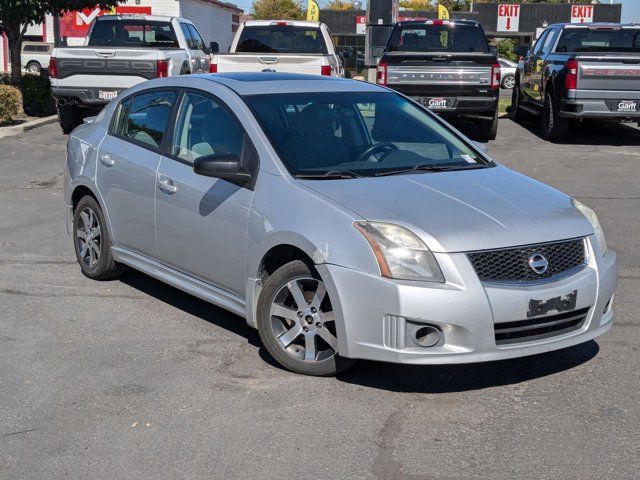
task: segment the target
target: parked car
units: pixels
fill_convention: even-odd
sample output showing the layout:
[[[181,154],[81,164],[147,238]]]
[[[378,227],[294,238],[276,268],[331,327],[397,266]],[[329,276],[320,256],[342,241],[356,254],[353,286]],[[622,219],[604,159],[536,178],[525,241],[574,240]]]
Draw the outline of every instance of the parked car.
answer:
[[[507,59],[499,58],[498,61],[500,65],[501,77],[501,84],[502,88],[506,89],[510,89],[514,87],[515,83],[515,73],[518,64]]]
[[[640,116],[640,43],[637,39],[640,34],[640,27],[637,23],[628,25],[601,23],[586,24],[555,24],[546,29],[529,52],[525,52],[516,72],[516,85],[513,91],[511,117],[517,122],[529,113],[541,118],[542,134],[545,139],[562,139],[567,133],[571,122],[586,119],[596,119],[600,121],[638,121]]]
[[[41,73],[42,69],[48,67],[50,55],[53,48],[53,44],[49,43],[26,41],[22,43],[21,54],[21,60],[22,68],[28,73],[37,75]]]
[[[159,79],[133,87],[111,103],[91,122],[76,129],[69,139],[64,184],[68,227],[83,274],[97,280],[117,278],[125,264],[239,315],[258,330],[265,348],[280,364],[295,372],[327,376],[348,365],[351,358],[411,364],[467,363],[512,358],[554,350],[585,342],[606,332],[612,326],[612,304],[617,274],[617,254],[608,248],[595,212],[570,197],[494,162],[479,145],[467,139],[426,108],[393,91],[366,82],[307,75],[271,73],[238,73]]]
[[[68,133],[81,123],[83,116],[97,113],[106,104],[124,90],[148,79],[209,71],[209,58],[205,44],[192,22],[182,18],[145,15],[105,15],[95,19],[91,26],[84,46],[57,48],[52,51],[49,69],[52,96],[56,99],[60,124],[64,133]]]
[[[306,21],[293,21],[273,20],[259,21],[246,21],[240,25],[228,53],[224,54],[217,53],[219,49],[216,43],[212,44],[212,49],[216,54],[212,56],[210,72],[220,72],[271,71],[301,73],[344,77],[344,67],[341,59],[334,47],[328,27],[322,23]],[[341,54],[349,56],[351,51],[346,51]]]
[[[491,49],[481,25],[477,21],[461,20],[402,21],[394,26],[377,68],[377,83],[386,86],[407,95],[448,119],[467,118],[478,122],[481,138],[486,139],[495,139],[498,125],[498,100],[500,84],[500,69],[496,52]]]

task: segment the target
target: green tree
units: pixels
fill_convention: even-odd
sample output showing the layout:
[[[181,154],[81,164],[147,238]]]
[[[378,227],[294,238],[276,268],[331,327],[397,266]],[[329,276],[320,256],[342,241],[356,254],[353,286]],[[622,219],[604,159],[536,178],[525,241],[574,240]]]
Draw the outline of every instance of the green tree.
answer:
[[[255,0],[253,4],[252,15],[254,19],[259,19],[266,20],[273,19],[294,20],[303,19],[305,16],[305,11],[301,6],[301,5],[293,0]]]
[[[339,10],[343,11],[348,10],[352,10],[355,8],[353,2],[346,0],[331,0],[325,7],[326,9],[333,10]]]
[[[10,57],[12,82],[19,84],[21,80],[21,60],[20,55],[22,43],[27,27],[31,24],[37,24],[43,22],[47,14],[59,14],[70,11],[79,10],[86,8],[94,8],[97,4],[104,9],[112,7],[125,0],[80,0],[0,0],[0,33],[4,32],[7,36]]]
[[[496,47],[498,52],[498,57],[503,58],[514,61],[518,59],[515,53],[516,40],[510,39],[505,38],[503,39],[494,39],[491,41],[491,45]]]

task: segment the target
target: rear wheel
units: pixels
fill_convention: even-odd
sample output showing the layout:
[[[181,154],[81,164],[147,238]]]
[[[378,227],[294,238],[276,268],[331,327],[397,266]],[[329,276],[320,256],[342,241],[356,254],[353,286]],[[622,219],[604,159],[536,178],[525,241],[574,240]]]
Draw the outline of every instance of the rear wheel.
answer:
[[[265,283],[258,302],[257,319],[259,334],[266,349],[276,361],[286,368],[294,372],[308,375],[325,376],[333,375],[349,366],[353,362],[339,357],[335,316],[326,288],[320,276],[302,261],[296,260],[281,267],[270,276]]]
[[[513,75],[506,75],[502,80],[502,87],[506,89],[510,89],[514,88],[516,82],[515,80],[515,76]]]
[[[569,123],[567,119],[559,116],[558,111],[558,106],[551,93],[546,93],[545,98],[542,116],[542,135],[545,140],[557,140],[566,136],[569,129]]]
[[[82,123],[82,116],[80,110],[80,108],[75,105],[68,105],[58,105],[57,108],[59,123],[61,127],[64,134],[68,134],[72,132],[76,127]]]
[[[498,115],[496,110],[491,120],[480,120],[479,127],[479,134],[482,140],[495,140],[497,135],[498,121]]]
[[[42,68],[39,62],[35,61],[32,61],[27,64],[26,69],[27,73],[31,74],[38,75],[41,73]]]
[[[96,200],[88,195],[80,199],[74,211],[73,224],[73,233],[75,252],[82,271],[85,276],[95,280],[109,280],[117,278],[122,272],[124,267],[113,259],[111,249],[111,237],[102,211]]]

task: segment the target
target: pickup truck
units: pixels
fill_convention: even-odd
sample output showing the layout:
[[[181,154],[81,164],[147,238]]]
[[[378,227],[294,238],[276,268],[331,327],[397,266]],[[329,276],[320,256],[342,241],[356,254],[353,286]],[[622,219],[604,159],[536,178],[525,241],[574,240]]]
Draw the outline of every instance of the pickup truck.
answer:
[[[568,132],[570,123],[588,119],[597,119],[601,121],[640,121],[640,25],[628,24],[591,23],[587,24],[555,24],[548,27],[541,35],[531,50],[522,53],[516,73],[516,83],[512,95],[511,118],[518,121],[531,114],[541,118],[542,137],[549,140],[562,139]]]
[[[182,18],[145,15],[105,15],[95,19],[91,26],[84,46],[57,48],[53,50],[49,63],[49,75],[51,79],[51,92],[56,101],[60,125],[64,133],[68,133],[81,123],[84,114],[93,115],[125,89],[148,79],[209,71],[208,49],[192,22]]]
[[[228,54],[217,54],[217,44],[213,43],[212,48],[215,53],[212,57],[210,67],[211,73],[276,71],[344,77],[344,69],[340,56],[336,52],[327,26],[323,23],[304,21],[266,20],[268,21],[246,21],[240,25],[232,43]],[[345,58],[350,54],[346,52],[342,54]]]
[[[425,21],[405,21],[397,23],[392,30],[386,46],[379,59],[377,67],[377,83],[393,89],[413,99],[427,108],[448,119],[467,118],[478,122],[480,137],[487,140],[496,138],[498,121],[498,100],[500,85],[500,68],[495,51],[491,49],[481,25],[477,21],[461,20],[429,20]]]

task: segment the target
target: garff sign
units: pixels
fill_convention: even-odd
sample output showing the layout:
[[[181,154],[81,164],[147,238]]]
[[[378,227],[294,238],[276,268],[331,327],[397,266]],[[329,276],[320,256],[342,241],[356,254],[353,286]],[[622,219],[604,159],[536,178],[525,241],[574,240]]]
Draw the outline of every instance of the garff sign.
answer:
[[[498,4],[497,32],[517,32],[519,29],[519,21],[521,4]]]
[[[594,6],[590,5],[571,5],[571,23],[586,23],[593,22]]]

